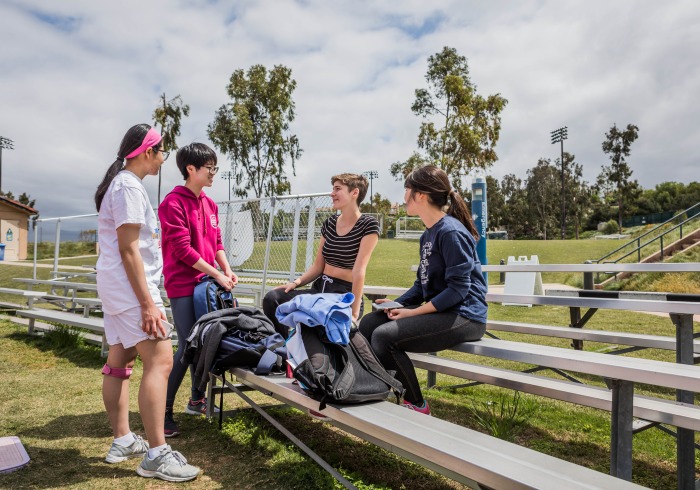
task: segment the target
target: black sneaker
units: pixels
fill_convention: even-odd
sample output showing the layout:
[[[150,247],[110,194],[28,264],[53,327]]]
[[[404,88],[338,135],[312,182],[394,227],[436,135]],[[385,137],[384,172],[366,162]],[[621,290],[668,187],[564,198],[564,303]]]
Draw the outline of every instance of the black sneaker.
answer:
[[[167,438],[174,437],[180,434],[178,427],[174,420],[172,410],[166,410],[165,416],[164,429],[164,436]]]

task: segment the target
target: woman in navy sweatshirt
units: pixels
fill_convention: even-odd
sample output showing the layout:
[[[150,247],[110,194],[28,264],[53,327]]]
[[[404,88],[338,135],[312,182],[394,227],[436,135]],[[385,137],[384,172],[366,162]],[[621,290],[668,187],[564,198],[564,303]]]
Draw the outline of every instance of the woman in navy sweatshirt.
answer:
[[[436,166],[426,166],[414,171],[405,179],[405,199],[408,215],[419,216],[427,228],[420,240],[420,263],[415,284],[396,301],[404,307],[373,312],[364,317],[359,327],[362,334],[369,340],[379,359],[387,370],[395,370],[406,391],[403,404],[408,408],[429,415],[430,409],[422,394],[414,368],[407,352],[427,353],[447,349],[462,342],[479,340],[485,332],[487,316],[487,304],[485,298],[487,289],[476,250],[478,234],[465,201],[451,186],[447,174]],[[390,301],[384,298],[376,303]]]

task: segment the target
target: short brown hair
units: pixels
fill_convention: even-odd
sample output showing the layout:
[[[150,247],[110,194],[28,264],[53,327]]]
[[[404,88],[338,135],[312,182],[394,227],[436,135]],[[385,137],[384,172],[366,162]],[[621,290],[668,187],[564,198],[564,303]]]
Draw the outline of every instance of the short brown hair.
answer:
[[[351,191],[355,189],[359,190],[357,201],[358,206],[364,199],[366,195],[368,187],[368,181],[365,176],[351,173],[344,173],[342,174],[336,175],[331,178],[331,183],[332,185],[339,181]]]

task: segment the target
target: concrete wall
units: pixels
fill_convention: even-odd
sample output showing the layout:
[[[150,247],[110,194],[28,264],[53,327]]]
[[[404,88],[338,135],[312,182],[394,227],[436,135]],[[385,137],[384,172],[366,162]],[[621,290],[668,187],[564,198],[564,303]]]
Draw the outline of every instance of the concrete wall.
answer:
[[[25,213],[12,207],[0,201],[0,243],[5,244],[5,256],[4,260],[26,260],[28,248],[28,230],[29,216]],[[12,240],[8,243],[7,238],[8,229],[12,231]]]

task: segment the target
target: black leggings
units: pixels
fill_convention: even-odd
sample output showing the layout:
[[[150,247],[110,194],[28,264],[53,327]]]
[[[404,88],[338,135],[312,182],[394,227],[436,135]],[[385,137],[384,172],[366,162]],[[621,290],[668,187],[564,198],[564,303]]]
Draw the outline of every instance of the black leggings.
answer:
[[[408,402],[419,405],[423,402],[423,397],[413,365],[406,352],[426,353],[444,350],[462,342],[478,340],[485,334],[486,324],[473,321],[450,312],[434,313],[410,317],[393,321],[389,319],[384,311],[378,311],[369,314],[363,318],[359,326],[360,332],[369,340],[377,356],[387,370],[395,370],[397,379],[401,382],[406,390],[405,398]]]
[[[317,278],[311,285],[310,289],[293,289],[286,294],[282,288],[270,290],[263,299],[263,310],[265,314],[272,322],[277,332],[281,334],[286,339],[288,336],[289,327],[278,322],[275,314],[278,306],[291,300],[295,297],[302,294],[337,293],[343,294],[348,292],[352,292],[352,283],[347,281],[332,277],[324,274]],[[362,317],[363,305],[361,302],[359,316]]]

